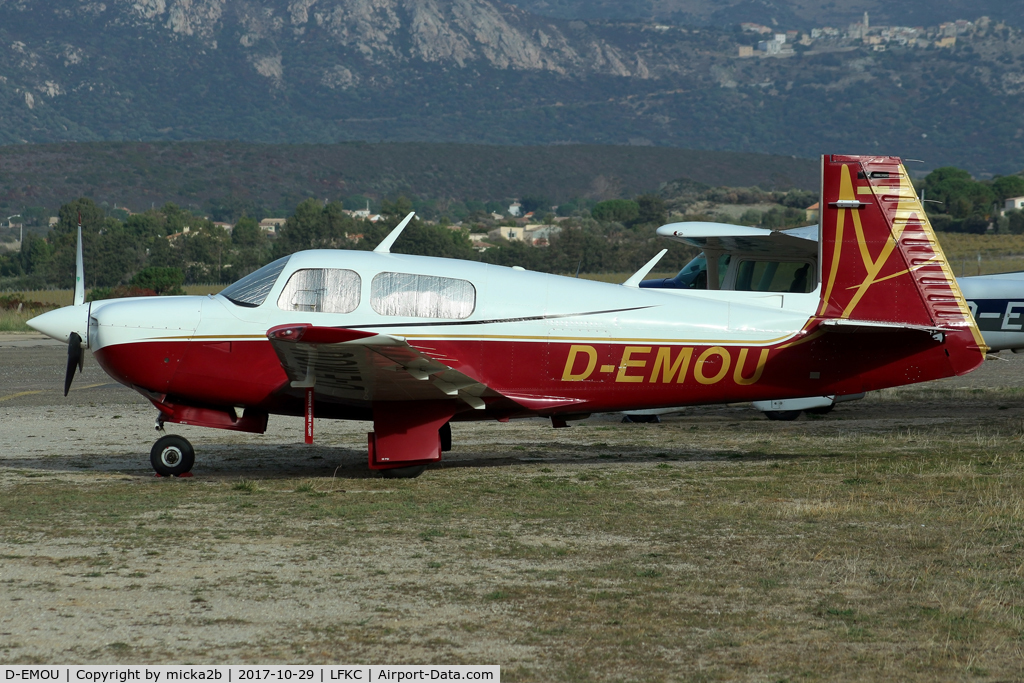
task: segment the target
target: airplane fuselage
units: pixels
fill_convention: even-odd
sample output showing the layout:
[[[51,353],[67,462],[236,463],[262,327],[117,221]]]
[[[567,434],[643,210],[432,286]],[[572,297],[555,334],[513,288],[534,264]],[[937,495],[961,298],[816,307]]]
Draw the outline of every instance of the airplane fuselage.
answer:
[[[289,377],[267,336],[267,329],[294,323],[360,330],[401,337],[413,347],[500,391],[501,396],[484,396],[488,409],[463,411],[456,419],[477,419],[530,414],[554,415],[801,396],[813,393],[855,393],[888,384],[859,361],[855,341],[838,336],[803,344],[803,331],[819,299],[819,292],[765,296],[757,292],[696,292],[686,296],[468,262],[424,257],[327,250],[293,254],[261,305],[242,307],[221,296],[118,300],[93,304],[88,343],[100,365],[116,380],[171,403],[234,407],[286,414],[302,414],[301,392],[289,387]],[[402,273],[458,279],[471,283],[475,294],[470,315],[462,319],[444,320],[380,314],[373,308],[372,282],[380,273]],[[368,418],[371,401],[404,400],[402,389],[382,386],[356,346],[350,359],[335,358],[332,379],[317,382],[318,416]],[[359,275],[358,304],[348,313],[294,311],[280,296],[293,272],[311,268],[348,270]],[[922,353],[933,345],[921,338]],[[908,366],[930,361],[909,359]]]

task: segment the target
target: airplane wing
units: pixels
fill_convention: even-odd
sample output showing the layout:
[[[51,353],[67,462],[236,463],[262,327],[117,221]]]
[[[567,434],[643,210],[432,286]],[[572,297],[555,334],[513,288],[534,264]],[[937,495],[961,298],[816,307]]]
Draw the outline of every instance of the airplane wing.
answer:
[[[451,367],[443,356],[431,354],[427,348],[416,348],[402,337],[350,329],[318,327],[308,324],[275,326],[266,333],[290,380],[290,388],[298,390],[313,386],[319,397],[330,397],[344,403],[363,403],[373,401],[410,401],[459,399],[475,409],[482,410],[495,400],[510,400],[530,410],[540,411],[578,403],[579,399],[500,392]]]
[[[763,253],[777,256],[816,257],[818,251],[817,244],[818,228],[815,226],[779,231],[769,229],[709,222],[682,222],[662,226],[656,231],[659,236],[686,243],[701,249],[726,252]]]

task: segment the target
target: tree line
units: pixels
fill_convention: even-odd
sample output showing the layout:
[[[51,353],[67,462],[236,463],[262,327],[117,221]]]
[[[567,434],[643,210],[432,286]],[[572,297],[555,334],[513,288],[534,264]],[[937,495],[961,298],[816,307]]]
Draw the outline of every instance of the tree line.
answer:
[[[76,230],[81,219],[87,284],[100,296],[140,293],[180,293],[183,285],[198,283],[230,283],[279,257],[309,248],[372,250],[407,213],[422,206],[421,201],[400,197],[377,204],[384,219],[374,223],[345,212],[343,202],[301,201],[274,236],[267,235],[254,217],[243,215],[229,232],[206,217],[171,204],[133,215],[123,210],[108,211],[84,197],[60,206],[57,223],[44,235],[27,231],[20,251],[0,255],[0,288],[16,290],[74,286]],[[676,272],[697,252],[681,243],[658,239],[654,229],[670,220],[724,220],[720,216],[689,213],[693,201],[732,205],[775,203],[767,212],[752,208],[733,221],[777,230],[807,224],[805,208],[818,199],[814,193],[797,190],[775,194],[754,188],[714,188],[694,185],[678,195],[672,187],[630,199],[572,200],[555,206],[541,195],[521,198],[522,211],[534,211],[536,222],[551,223],[559,219],[560,232],[551,236],[547,247],[534,247],[521,242],[490,237],[492,247],[481,253],[471,243],[469,233],[515,222],[511,219],[493,219],[494,205],[470,205],[462,226],[451,226],[447,215],[436,223],[415,218],[393,248],[394,252],[470,260],[553,273],[624,273],[636,270],[663,247],[670,251],[656,269],[661,272]],[[1001,207],[1007,197],[1024,196],[1024,176],[1008,176],[979,181],[960,169],[948,167],[937,169],[916,184],[935,228],[944,231],[1024,233],[1024,211],[1002,212]]]
[[[118,217],[107,213],[90,199],[82,198],[61,206],[57,222],[45,236],[27,232],[21,251],[0,255],[0,285],[5,289],[71,288],[74,284],[77,225],[81,219],[85,276],[88,287],[103,289],[102,294],[177,293],[187,283],[231,283],[276,258],[307,249],[339,249],[372,250],[413,207],[410,200],[381,201],[382,220],[373,222],[344,213],[341,202],[302,201],[271,238],[253,217],[242,216],[230,232],[206,218],[171,204],[140,213]],[[656,239],[655,228],[667,220],[661,201],[652,196],[638,200],[615,200],[594,206],[600,219],[582,212],[561,222],[561,232],[552,236],[547,247],[536,247],[495,237],[494,246],[481,254],[469,240],[470,229],[486,229],[486,224],[472,224],[463,228],[413,219],[393,248],[393,252],[479,261],[555,273],[629,272],[638,268],[663,247],[671,248],[658,270],[679,270],[697,251],[689,247]]]

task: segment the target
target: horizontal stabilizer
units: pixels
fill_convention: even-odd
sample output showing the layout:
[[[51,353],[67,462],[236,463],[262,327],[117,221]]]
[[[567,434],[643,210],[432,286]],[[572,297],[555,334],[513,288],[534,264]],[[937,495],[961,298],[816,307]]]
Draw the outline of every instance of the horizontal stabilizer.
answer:
[[[910,330],[931,333],[943,332],[947,329],[933,326],[858,320],[848,319],[825,319],[820,321],[821,326],[833,328],[838,332],[872,332],[902,330]]]

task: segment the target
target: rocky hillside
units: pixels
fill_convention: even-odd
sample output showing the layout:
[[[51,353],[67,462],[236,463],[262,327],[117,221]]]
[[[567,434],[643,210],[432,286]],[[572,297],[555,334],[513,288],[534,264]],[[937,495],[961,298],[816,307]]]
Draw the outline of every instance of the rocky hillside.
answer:
[[[733,31],[582,21],[544,17],[491,0],[0,0],[0,144],[74,141],[231,139],[260,142],[435,141],[494,144],[634,144],[786,154],[812,158],[824,151],[896,153],[925,160],[927,168],[954,163],[978,173],[1009,173],[1024,168],[1024,39],[1018,29],[994,21],[976,25],[950,48],[876,50],[869,46],[805,47],[780,58],[737,58],[738,46],[755,44],[758,37]]]
[[[581,20],[665,21],[694,26],[722,27],[742,22],[756,22],[785,29],[809,29],[816,26],[841,26],[860,20],[865,11],[869,12],[873,23],[906,26],[931,25],[984,15],[1024,28],[1024,5],[1018,0],[909,0],[894,2],[887,0],[850,0],[840,3],[829,0],[509,0],[512,4],[542,15]]]

